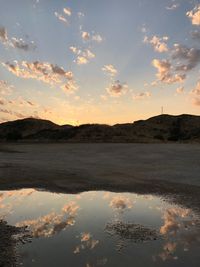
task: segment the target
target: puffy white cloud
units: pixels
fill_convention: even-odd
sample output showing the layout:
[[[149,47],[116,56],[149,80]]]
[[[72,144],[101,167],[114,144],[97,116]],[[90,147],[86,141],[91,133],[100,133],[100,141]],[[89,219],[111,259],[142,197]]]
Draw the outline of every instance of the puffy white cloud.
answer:
[[[127,84],[123,84],[119,81],[117,80],[110,84],[111,85],[107,88],[106,89],[109,95],[113,97],[118,97],[127,93],[128,89],[128,88]]]
[[[193,25],[200,25],[200,5],[196,5],[198,6],[195,6],[193,10],[187,12],[186,15],[190,18]]]
[[[15,75],[21,78],[28,79],[35,79],[42,82],[47,83],[53,86],[58,85],[66,92],[72,92],[76,90],[78,88],[73,78],[73,73],[70,71],[66,71],[61,67],[57,65],[51,64],[47,62],[41,62],[37,61],[33,62],[22,61],[21,63],[16,62],[14,63],[2,63],[2,65]]]
[[[142,100],[148,98],[152,97],[151,96],[151,93],[147,91],[146,92],[142,92],[137,94],[133,94],[133,100]]]
[[[172,84],[178,82],[182,82],[185,80],[186,76],[185,74],[181,74],[173,73],[172,67],[170,62],[168,61],[170,60],[161,60],[155,59],[152,61],[152,65],[156,68],[157,68],[157,72],[156,76],[157,76],[159,82],[162,82],[168,84]]]
[[[160,38],[156,36],[151,37],[153,38],[147,38],[149,37],[145,36],[144,41],[144,43],[147,43],[152,45],[155,51],[161,53],[166,52],[168,51],[168,47],[166,43],[166,42],[169,38],[166,36]]]
[[[107,65],[104,65],[104,67],[102,69],[104,72],[110,76],[116,76],[117,74],[117,69],[111,64]]]

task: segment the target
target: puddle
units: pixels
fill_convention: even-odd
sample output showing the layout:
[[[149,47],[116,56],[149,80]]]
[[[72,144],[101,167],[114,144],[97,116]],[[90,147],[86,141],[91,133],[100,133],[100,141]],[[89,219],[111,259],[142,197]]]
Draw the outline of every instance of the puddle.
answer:
[[[78,267],[111,266],[119,267],[146,266],[183,266],[197,267],[200,260],[200,234],[198,218],[191,210],[167,203],[159,198],[149,195],[140,195],[129,193],[91,192],[82,193],[78,195],[66,194],[58,194],[30,189],[10,191],[0,191],[0,218],[6,221],[9,225],[22,226],[27,226],[32,235],[31,242],[18,245],[17,250],[20,256],[20,266],[55,267],[73,266]]]

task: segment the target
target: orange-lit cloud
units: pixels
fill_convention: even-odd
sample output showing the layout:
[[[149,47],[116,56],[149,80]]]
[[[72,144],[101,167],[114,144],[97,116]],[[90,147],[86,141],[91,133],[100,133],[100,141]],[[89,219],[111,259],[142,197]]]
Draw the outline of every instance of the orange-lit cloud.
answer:
[[[185,80],[186,76],[187,75],[183,74],[173,73],[172,66],[169,60],[164,60],[154,59],[152,62],[152,64],[157,70],[158,71],[156,75],[158,79],[157,82],[160,82],[168,84],[178,83],[182,83]]]
[[[195,6],[193,10],[187,12],[186,15],[190,18],[193,25],[200,25],[200,5],[196,5],[198,6]]]
[[[145,36],[144,41],[144,43],[147,43],[152,45],[155,51],[161,53],[166,52],[168,51],[168,47],[166,43],[166,41],[170,38],[166,36],[165,36],[161,38],[157,37],[158,36],[154,36],[151,38],[147,38],[149,37]]]
[[[92,235],[89,233],[81,233],[80,239],[81,243],[80,245],[76,246],[76,248],[74,250],[74,254],[80,253],[82,249],[83,250],[88,249],[92,250],[93,249],[99,244],[99,240],[97,240],[93,239]]]
[[[37,61],[33,62],[22,61],[21,63],[16,62],[12,63],[8,62],[4,63],[2,63],[2,65],[15,75],[21,78],[28,79],[35,79],[42,82],[47,83],[53,86],[58,85],[66,92],[71,92],[76,91],[78,87],[73,79],[73,73],[70,71],[66,71],[61,67],[57,65],[51,64],[47,62],[41,62]]]
[[[19,227],[28,226],[31,232],[32,236],[36,238],[43,237],[49,237],[59,233],[60,232],[65,229],[69,226],[71,226],[75,224],[75,217],[79,208],[79,207],[75,202],[71,202],[64,206],[63,208],[61,212],[62,213],[57,214],[53,212],[38,218],[39,219],[27,220],[26,220],[16,224]]]
[[[121,83],[118,79],[117,81],[115,81],[109,85],[110,86],[106,88],[107,93],[111,96],[114,97],[119,97],[127,93],[128,89],[128,85],[124,83],[125,84]]]
[[[110,205],[112,208],[120,211],[120,210],[122,211],[126,209],[130,209],[134,206],[133,205],[130,199],[122,196],[115,196],[117,197],[113,197],[110,202]]]
[[[107,65],[104,65],[104,67],[102,69],[106,74],[112,77],[117,75],[117,69],[111,64]]]
[[[197,83],[195,87],[191,92],[192,97],[192,101],[193,105],[198,106],[200,106],[200,81],[198,82]]]
[[[95,54],[93,52],[92,53],[90,49],[86,49],[82,50],[74,46],[72,46],[69,48],[77,57],[75,61],[77,64],[78,65],[83,65],[89,63],[90,60],[94,58],[95,58]]]
[[[151,93],[147,91],[146,92],[142,92],[137,94],[133,94],[133,100],[142,100],[148,98],[152,97],[151,96]]]

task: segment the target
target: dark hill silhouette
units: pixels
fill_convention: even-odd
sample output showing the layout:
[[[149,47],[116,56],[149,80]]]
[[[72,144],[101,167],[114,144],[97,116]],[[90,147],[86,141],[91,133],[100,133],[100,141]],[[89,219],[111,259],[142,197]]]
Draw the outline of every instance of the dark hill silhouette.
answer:
[[[101,124],[88,124],[77,126],[66,125],[60,126],[51,122],[52,121],[31,118],[7,122],[0,124],[0,141],[24,141],[29,142],[33,141],[44,142],[142,142],[146,143],[159,142],[200,142],[200,116],[197,116],[184,114],[176,116],[168,115],[161,115],[150,118],[146,120],[140,120],[132,123],[118,124],[112,126]]]

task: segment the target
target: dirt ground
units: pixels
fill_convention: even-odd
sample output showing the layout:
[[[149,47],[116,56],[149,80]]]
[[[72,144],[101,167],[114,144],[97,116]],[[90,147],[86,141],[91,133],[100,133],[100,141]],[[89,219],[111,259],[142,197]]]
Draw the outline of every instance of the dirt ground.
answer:
[[[183,205],[190,205],[193,203],[194,208],[200,208],[199,202],[200,194],[200,145],[192,144],[87,144],[0,144],[0,190],[28,187],[35,187],[58,192],[67,192],[74,193],[82,191],[95,190],[126,191],[132,192],[157,194],[163,197],[170,197],[172,200],[181,201]]]

